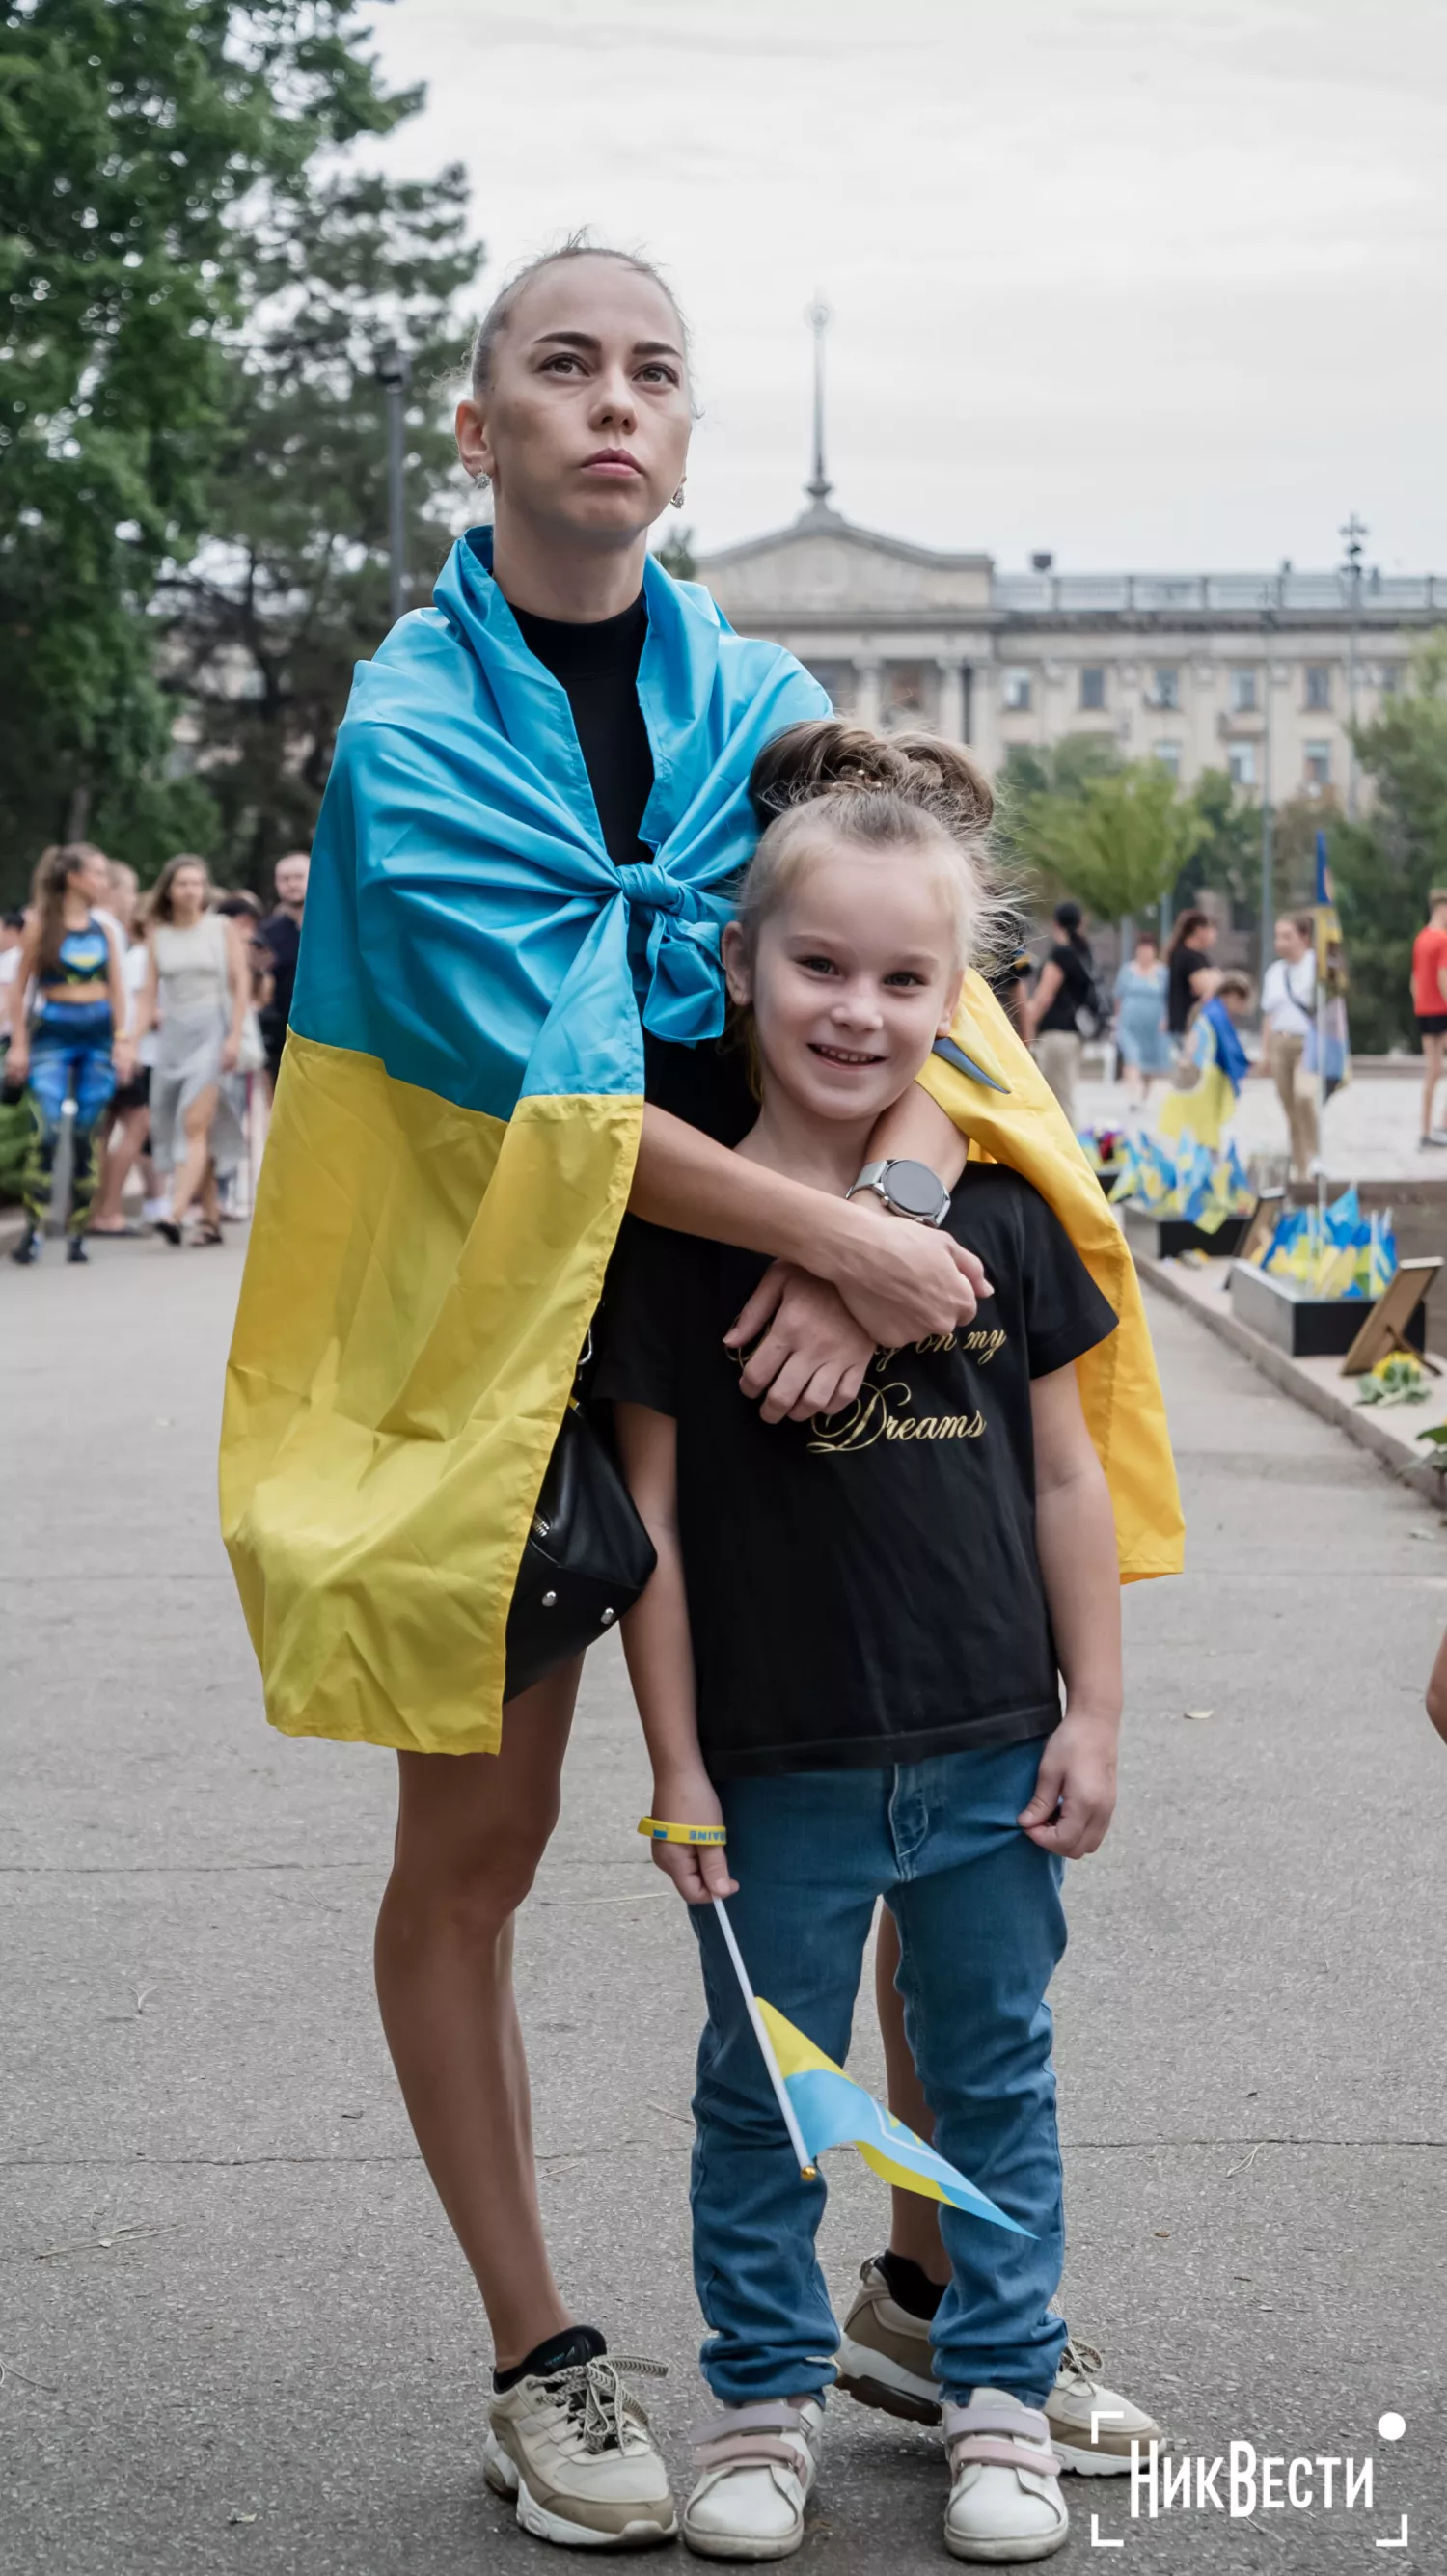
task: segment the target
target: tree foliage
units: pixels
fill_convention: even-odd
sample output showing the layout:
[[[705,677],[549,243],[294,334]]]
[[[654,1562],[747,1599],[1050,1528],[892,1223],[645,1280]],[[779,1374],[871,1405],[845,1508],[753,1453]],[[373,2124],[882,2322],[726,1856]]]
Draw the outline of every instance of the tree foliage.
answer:
[[[1015,808],[1011,828],[1014,845],[1028,865],[1075,897],[1098,918],[1112,922],[1152,910],[1176,884],[1202,828],[1198,813],[1178,794],[1174,780],[1161,763],[1148,760],[1083,774],[1076,794],[1057,789],[1030,797]]]
[[[245,242],[250,326],[229,355],[226,425],[204,496],[205,545],[162,582],[168,685],[188,703],[197,766],[220,810],[216,849],[228,872],[263,888],[275,856],[310,837],[356,661],[374,650],[389,622],[386,399],[376,371],[380,346],[394,338],[411,354],[414,381],[406,412],[407,559],[414,597],[425,600],[448,543],[456,453],[445,417],[445,379],[458,371],[456,301],[476,275],[483,253],[466,239],[466,174],[454,166],[430,181],[395,183],[375,173],[306,174],[274,197]]]
[[[1329,824],[1329,847],[1351,981],[1350,1009],[1354,1045],[1377,1052],[1412,1039],[1414,1031],[1409,983],[1411,944],[1426,918],[1431,888],[1447,885],[1447,634],[1430,636],[1414,658],[1407,689],[1383,702],[1375,718],[1354,728],[1355,751],[1374,792],[1370,811],[1356,824],[1338,818]]]
[[[89,817],[90,829],[136,826],[165,801],[166,714],[155,686],[149,601],[160,564],[190,548],[203,524],[207,480],[223,430],[231,374],[225,343],[244,309],[239,212],[265,190],[295,181],[318,150],[389,129],[417,98],[380,89],[355,0],[0,0],[0,844],[12,888],[41,842]]]

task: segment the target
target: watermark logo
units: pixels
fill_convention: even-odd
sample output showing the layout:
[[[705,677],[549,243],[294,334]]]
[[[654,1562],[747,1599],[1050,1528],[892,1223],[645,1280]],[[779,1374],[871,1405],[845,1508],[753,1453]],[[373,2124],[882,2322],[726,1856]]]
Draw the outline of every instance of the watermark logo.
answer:
[[[1131,2522],[1213,2513],[1268,2529],[1258,2518],[1274,2514],[1374,2515],[1377,2509],[1377,2461],[1374,2455],[1289,2455],[1261,2452],[1252,2441],[1233,2439],[1223,2452],[1212,2456],[1166,2450],[1156,2441],[1131,2443],[1130,2512]],[[1394,2531],[1371,2537],[1376,2550],[1405,2552],[1409,2546],[1409,2517],[1402,2511]],[[1377,2419],[1378,2440],[1395,2445],[1407,2432],[1404,2416],[1390,2409]],[[1101,2534],[1098,2513],[1091,2514],[1091,2547],[1104,2550],[1125,2549],[1128,2540]],[[1098,2442],[1100,2427],[1116,2419],[1113,2410],[1093,2411],[1090,2438]]]

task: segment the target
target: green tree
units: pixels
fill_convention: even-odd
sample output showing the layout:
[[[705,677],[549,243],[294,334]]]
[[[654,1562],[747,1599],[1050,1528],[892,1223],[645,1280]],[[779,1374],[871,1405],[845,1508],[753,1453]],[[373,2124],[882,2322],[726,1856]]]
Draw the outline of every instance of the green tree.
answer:
[[[355,0],[0,0],[0,714],[0,844],[8,891],[24,880],[39,844],[77,825],[139,831],[167,805],[167,717],[155,684],[149,600],[159,565],[190,547],[201,526],[204,486],[224,423],[230,373],[223,340],[242,310],[237,210],[260,190],[296,178],[319,148],[386,131],[417,104],[417,94],[382,90]],[[174,811],[202,811],[188,788]]]
[[[1017,810],[1011,830],[1015,845],[1027,864],[1069,892],[1099,918],[1113,922],[1151,910],[1179,878],[1202,827],[1197,813],[1177,792],[1173,778],[1160,762],[1146,760],[1083,776],[1078,795],[1054,791],[1030,798]]]
[[[678,581],[695,581],[698,576],[694,529],[690,526],[672,529],[655,548],[658,561]]]
[[[1414,658],[1407,689],[1382,704],[1376,718],[1353,729],[1356,753],[1374,791],[1370,811],[1354,825],[1338,817],[1329,826],[1329,848],[1351,982],[1350,1007],[1353,1043],[1366,1051],[1383,1051],[1414,1036],[1409,982],[1411,943],[1426,918],[1428,894],[1435,885],[1447,885],[1447,634],[1437,633],[1427,640]]]
[[[204,496],[205,546],[163,580],[167,685],[186,701],[196,764],[221,813],[216,848],[228,872],[264,889],[279,852],[309,840],[356,662],[373,651],[389,625],[387,431],[377,352],[394,337],[409,351],[414,369],[406,438],[407,554],[413,596],[424,601],[449,543],[457,460],[442,393],[460,365],[456,303],[481,266],[482,248],[466,240],[466,174],[456,166],[427,181],[396,183],[374,173],[308,174],[274,198],[245,243],[249,329],[230,353],[226,428]]]

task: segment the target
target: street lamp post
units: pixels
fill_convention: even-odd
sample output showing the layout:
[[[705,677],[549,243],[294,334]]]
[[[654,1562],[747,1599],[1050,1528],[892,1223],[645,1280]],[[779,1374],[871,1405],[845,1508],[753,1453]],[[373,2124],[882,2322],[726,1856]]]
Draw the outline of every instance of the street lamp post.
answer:
[[[1263,657],[1262,688],[1263,723],[1261,801],[1261,887],[1260,970],[1262,983],[1274,954],[1274,839],[1271,797],[1272,779],[1272,688],[1271,641],[1275,620],[1270,606],[1264,599],[1261,614]]]
[[[395,623],[404,613],[406,605],[405,410],[412,379],[411,355],[393,340],[378,350],[377,372],[386,394],[388,445],[388,499],[389,599],[391,620]]]
[[[1357,807],[1357,776],[1353,729],[1357,720],[1358,640],[1361,603],[1363,541],[1368,531],[1353,511],[1339,532],[1345,541],[1345,567],[1349,588],[1347,784],[1346,809],[1348,819],[1355,819]]]

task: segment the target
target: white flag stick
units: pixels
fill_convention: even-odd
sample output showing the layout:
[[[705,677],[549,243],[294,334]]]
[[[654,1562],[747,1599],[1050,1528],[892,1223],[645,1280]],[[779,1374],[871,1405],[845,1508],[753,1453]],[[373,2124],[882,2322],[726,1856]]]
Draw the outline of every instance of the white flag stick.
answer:
[[[770,2038],[748,1978],[724,1900],[715,1895],[712,1901],[777,2102],[804,2179],[817,2179],[817,2168],[810,2158]]]

